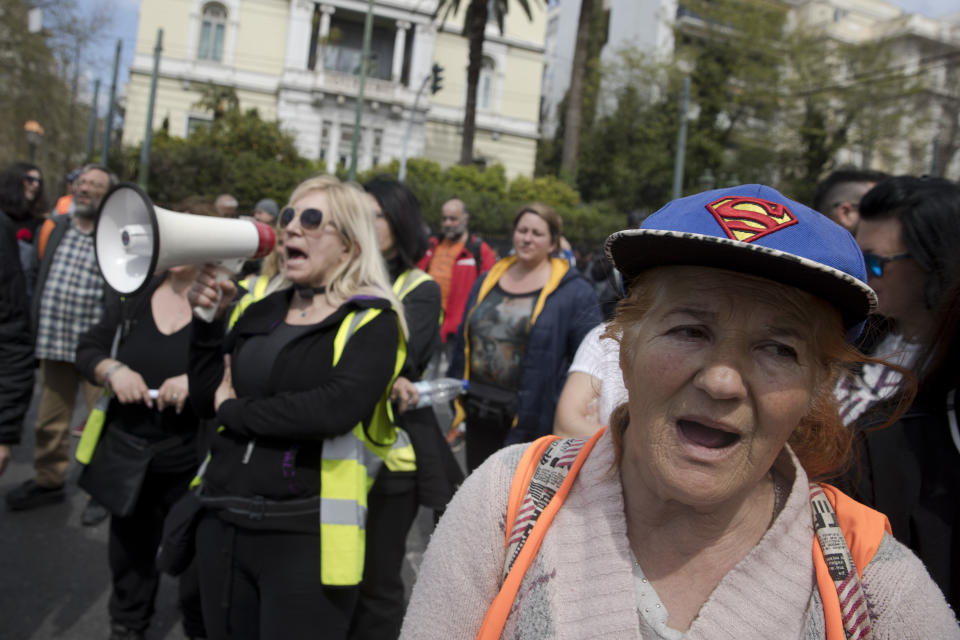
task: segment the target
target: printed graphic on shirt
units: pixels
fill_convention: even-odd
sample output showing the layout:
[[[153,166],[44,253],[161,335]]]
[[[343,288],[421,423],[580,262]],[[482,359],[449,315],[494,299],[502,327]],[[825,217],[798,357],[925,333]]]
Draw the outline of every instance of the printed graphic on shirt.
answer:
[[[765,236],[798,223],[798,221],[786,206],[759,198],[741,197],[724,197],[705,206],[715,217],[729,238],[745,242],[751,242]]]
[[[506,293],[497,285],[484,299],[470,316],[469,336],[470,340],[470,375],[472,380],[506,389],[516,389],[519,385],[520,367],[525,354],[529,322],[539,291],[518,295]]]

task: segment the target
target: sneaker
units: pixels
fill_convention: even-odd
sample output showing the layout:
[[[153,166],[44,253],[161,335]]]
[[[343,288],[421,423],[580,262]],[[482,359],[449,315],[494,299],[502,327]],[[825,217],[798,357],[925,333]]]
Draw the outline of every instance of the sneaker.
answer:
[[[102,505],[92,498],[90,498],[82,513],[81,522],[83,526],[88,527],[96,526],[102,522],[110,515],[108,510]]]
[[[44,505],[64,502],[65,494],[63,486],[49,488],[38,485],[34,480],[29,479],[6,494],[7,507],[11,510],[27,510]]]
[[[114,621],[111,625],[111,632],[108,640],[144,640],[144,635],[143,631],[138,631],[127,627]]]

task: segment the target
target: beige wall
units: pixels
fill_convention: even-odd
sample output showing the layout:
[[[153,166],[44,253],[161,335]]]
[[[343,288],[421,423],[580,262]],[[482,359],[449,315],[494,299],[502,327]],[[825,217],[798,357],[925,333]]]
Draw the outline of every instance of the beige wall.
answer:
[[[228,11],[223,63],[238,70],[277,75],[283,73],[289,2],[285,0],[244,0],[238,3],[238,16],[231,15],[231,3],[223,0]],[[136,53],[152,56],[158,27],[164,29],[163,57],[181,60],[195,60],[199,41],[202,10],[205,0],[197,1],[196,20],[191,17],[194,7],[194,0],[142,0]],[[234,51],[233,64],[229,62],[230,50]]]
[[[159,78],[157,88],[157,94],[152,128],[156,130],[160,127],[165,117],[169,119],[171,135],[181,137],[185,135],[187,119],[191,114],[202,117],[211,115],[192,106],[200,99],[199,84],[184,85],[181,81],[167,78]],[[124,144],[136,145],[142,141],[145,131],[146,112],[149,93],[150,77],[142,74],[132,74],[128,89],[128,110],[126,114],[124,130]],[[276,120],[276,97],[272,94],[260,93],[238,90],[238,97],[242,109],[258,108],[261,118],[267,120]]]
[[[536,153],[536,141],[532,139],[502,134],[495,141],[491,132],[477,130],[474,146],[476,156],[486,158],[489,164],[502,164],[505,168],[508,178],[513,178],[519,175],[531,175],[534,166]],[[459,126],[427,121],[425,130],[426,157],[437,162],[446,167],[456,164],[460,155],[461,136]]]

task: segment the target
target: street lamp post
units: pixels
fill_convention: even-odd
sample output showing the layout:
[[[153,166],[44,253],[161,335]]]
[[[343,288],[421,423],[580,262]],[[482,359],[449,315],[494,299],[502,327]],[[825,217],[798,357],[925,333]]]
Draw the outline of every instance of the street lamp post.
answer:
[[[44,133],[42,126],[36,120],[29,120],[24,125],[24,129],[29,148],[29,158],[31,163],[35,163],[36,149],[39,144],[42,140]]]

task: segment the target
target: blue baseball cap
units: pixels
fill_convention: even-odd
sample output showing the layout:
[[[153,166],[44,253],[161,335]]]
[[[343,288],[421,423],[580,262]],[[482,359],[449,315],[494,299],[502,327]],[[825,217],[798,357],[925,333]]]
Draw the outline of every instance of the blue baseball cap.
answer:
[[[720,268],[766,278],[804,290],[828,302],[839,310],[850,341],[860,334],[863,322],[877,307],[877,295],[868,285],[862,252],[849,232],[813,209],[787,198],[773,188],[763,185],[750,184],[709,191],[672,201],[646,219],[640,228],[616,232],[607,239],[604,249],[627,283],[642,271],[655,266],[690,265]]]

